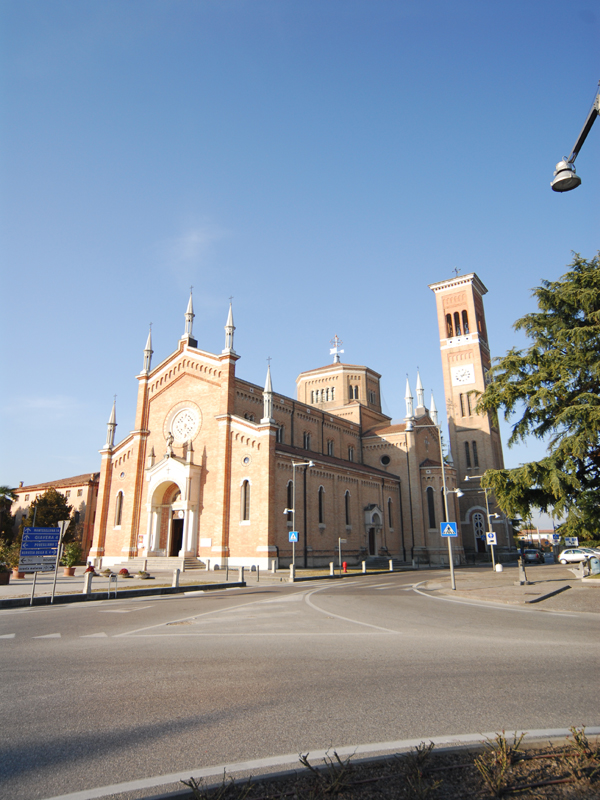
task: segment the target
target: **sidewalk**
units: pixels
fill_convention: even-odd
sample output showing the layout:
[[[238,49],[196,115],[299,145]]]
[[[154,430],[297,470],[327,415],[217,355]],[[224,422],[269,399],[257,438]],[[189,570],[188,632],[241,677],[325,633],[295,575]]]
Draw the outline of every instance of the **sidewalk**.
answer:
[[[151,572],[152,578],[143,580],[136,576],[131,578],[118,577],[117,586],[118,593],[129,590],[152,589],[162,587],[172,587],[173,570],[157,570]],[[190,570],[179,574],[179,586],[199,587],[203,584],[222,584],[227,582],[226,569],[212,571],[202,570]],[[61,567],[57,576],[55,595],[83,594],[85,566],[77,567],[74,577],[63,577]],[[8,586],[0,586],[0,601],[10,598],[30,598],[33,584],[33,575],[28,574],[24,579],[16,579],[11,576]],[[257,573],[245,568],[243,577],[247,585],[288,581],[289,574],[288,570],[281,570],[275,574],[264,571]],[[35,597],[51,596],[54,573],[38,573],[35,589]],[[92,578],[92,593],[108,593],[109,578],[99,575]],[[229,570],[228,582],[234,584],[239,581],[239,573],[237,568]],[[111,585],[111,594],[114,594],[115,585],[114,580]]]
[[[456,591],[451,589],[449,572],[440,573],[439,577],[426,581],[420,588],[434,596],[440,596],[520,606],[529,606],[533,609],[570,612],[583,612],[600,614],[600,579],[590,579],[583,581],[570,572],[568,567],[558,564],[551,565],[533,565],[526,567],[526,574],[529,585],[518,586],[519,576],[518,565],[505,566],[503,572],[495,573],[490,565],[473,568],[455,570]]]

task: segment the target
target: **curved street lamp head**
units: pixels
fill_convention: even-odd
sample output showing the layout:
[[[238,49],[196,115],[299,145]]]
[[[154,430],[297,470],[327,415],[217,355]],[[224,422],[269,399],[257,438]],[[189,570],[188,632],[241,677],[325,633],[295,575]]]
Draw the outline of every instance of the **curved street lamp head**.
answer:
[[[464,496],[464,494],[460,489],[456,489],[456,496],[459,498]]]
[[[551,188],[557,192],[566,192],[578,187],[581,183],[581,179],[576,173],[574,165],[569,161],[563,158],[556,166],[554,174],[554,179],[551,183]]]

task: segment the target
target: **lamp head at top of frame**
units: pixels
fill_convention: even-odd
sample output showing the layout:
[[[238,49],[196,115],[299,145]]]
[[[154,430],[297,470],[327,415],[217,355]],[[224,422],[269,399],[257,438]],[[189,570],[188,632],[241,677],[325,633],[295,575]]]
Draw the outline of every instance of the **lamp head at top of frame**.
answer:
[[[554,178],[551,184],[551,188],[557,192],[566,192],[576,188],[582,183],[581,179],[576,173],[574,164],[563,158],[556,166],[554,173]]]

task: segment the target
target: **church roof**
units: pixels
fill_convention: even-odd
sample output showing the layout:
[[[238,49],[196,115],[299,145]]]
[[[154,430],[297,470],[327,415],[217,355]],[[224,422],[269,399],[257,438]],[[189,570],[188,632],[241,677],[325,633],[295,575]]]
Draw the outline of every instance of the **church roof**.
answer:
[[[421,462],[420,467],[440,467],[441,463],[428,458]]]
[[[381,378],[381,375],[371,368],[367,367],[364,365],[357,365],[340,362],[330,363],[324,366],[308,370],[303,371],[301,375],[311,374],[316,372],[338,370],[341,368],[345,368],[353,370],[366,370],[376,376]]]
[[[369,429],[364,433],[364,437],[377,435],[380,436],[384,435],[397,433],[405,431],[406,427],[406,423],[397,423],[397,424],[378,426]]]
[[[278,443],[276,446],[276,451],[296,456],[304,460],[311,460],[321,462],[346,469],[360,472],[387,478],[400,479],[397,475],[360,463],[347,460],[310,451],[284,444]]]

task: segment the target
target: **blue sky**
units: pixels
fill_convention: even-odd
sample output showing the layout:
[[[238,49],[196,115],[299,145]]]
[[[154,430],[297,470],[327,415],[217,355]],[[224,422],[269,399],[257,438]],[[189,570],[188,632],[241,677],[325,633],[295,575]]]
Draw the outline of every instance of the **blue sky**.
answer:
[[[2,454],[0,484],[34,483],[97,469],[113,395],[117,393],[118,439],[133,427],[137,383],[149,322],[153,323],[155,365],[177,347],[190,285],[194,284],[195,333],[202,349],[221,352],[229,295],[233,296],[239,376],[261,384],[271,355],[274,389],[293,396],[298,373],[329,362],[329,340],[337,333],[344,342],[344,360],[379,370],[388,414],[403,417],[406,372],[414,385],[417,367],[440,408],[444,406],[434,296],[426,286],[460,272],[476,272],[487,286],[486,311],[492,352],[498,356],[522,342],[511,328],[515,319],[533,308],[530,289],[565,272],[573,250],[590,259],[598,249],[600,122],[592,131],[576,163],[583,186],[562,196],[550,191],[553,167],[572,147],[590,107],[599,77],[598,50],[600,11],[592,0],[410,2],[395,0],[2,0],[0,7],[2,176],[3,329]],[[504,451],[509,467],[542,454],[538,444]]]

